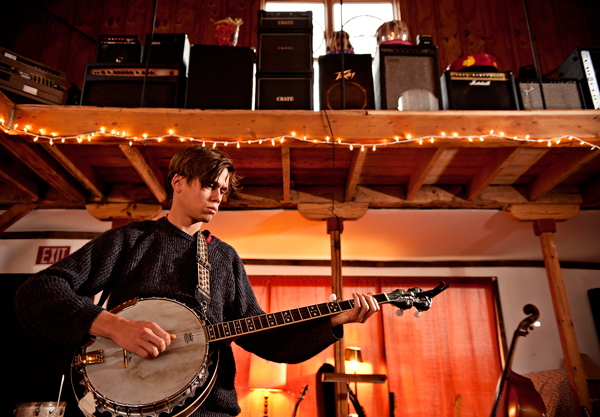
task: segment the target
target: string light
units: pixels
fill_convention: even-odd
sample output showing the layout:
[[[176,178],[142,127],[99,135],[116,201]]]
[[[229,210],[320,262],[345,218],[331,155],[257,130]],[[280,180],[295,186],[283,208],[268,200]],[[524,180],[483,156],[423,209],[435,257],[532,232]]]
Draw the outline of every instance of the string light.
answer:
[[[477,138],[481,143],[487,139],[499,139],[530,143],[544,143],[549,147],[568,141],[579,143],[580,146],[588,146],[592,150],[600,149],[600,147],[583,139],[570,135],[564,135],[551,138],[540,138],[532,139],[529,134],[524,137],[506,135],[503,130],[496,134],[492,128],[488,134],[460,136],[457,132],[453,132],[449,137],[444,130],[439,135],[414,137],[409,133],[401,135],[392,136],[393,139],[385,138],[378,140],[355,142],[347,141],[343,143],[341,137],[335,140],[339,145],[347,146],[350,151],[359,146],[363,152],[366,145],[375,151],[378,146],[396,146],[405,144],[416,143],[423,145],[426,141],[433,144],[437,139],[446,140],[467,141],[472,144]],[[18,124],[11,128],[6,125],[4,120],[0,118],[0,128],[7,131],[12,131],[25,136],[30,136],[33,142],[46,142],[53,146],[55,140],[60,140],[62,144],[71,141],[81,144],[85,138],[89,144],[93,139],[110,138],[124,140],[131,146],[140,140],[138,137],[129,137],[125,130],[121,131],[112,130],[108,134],[105,127],[100,127],[99,131],[82,133],[75,135],[62,136],[55,132],[47,135],[45,129],[38,129],[39,134],[34,134],[31,125],[27,125],[19,129]],[[177,140],[181,142],[190,141],[201,141],[203,147],[208,145],[214,148],[218,145],[227,146],[234,143],[239,150],[241,146],[241,140],[225,140],[215,141],[182,136],[175,134],[173,129],[168,129],[168,135],[151,136],[147,133],[142,134],[144,146],[150,141],[161,143],[167,140]],[[292,130],[291,135],[286,135],[273,138],[265,138],[245,140],[246,144],[262,144],[265,140],[270,141],[272,146],[276,146],[276,139],[282,145],[286,140],[309,141],[316,144],[327,145],[334,143],[328,135],[324,139],[301,137],[296,136],[296,132]]]

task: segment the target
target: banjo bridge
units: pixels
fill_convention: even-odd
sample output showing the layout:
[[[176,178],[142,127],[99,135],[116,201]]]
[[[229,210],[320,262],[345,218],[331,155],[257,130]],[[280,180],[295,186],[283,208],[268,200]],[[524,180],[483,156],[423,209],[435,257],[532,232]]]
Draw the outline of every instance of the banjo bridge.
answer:
[[[102,363],[104,362],[104,353],[102,349],[94,351],[87,352],[77,355],[76,360],[75,358],[74,364],[77,366]]]

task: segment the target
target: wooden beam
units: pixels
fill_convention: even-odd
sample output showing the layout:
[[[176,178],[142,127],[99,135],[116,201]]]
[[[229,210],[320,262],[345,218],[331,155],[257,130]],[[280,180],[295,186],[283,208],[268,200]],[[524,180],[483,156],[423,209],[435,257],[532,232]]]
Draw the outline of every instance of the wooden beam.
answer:
[[[98,131],[99,126],[107,126],[118,131],[126,131],[128,135],[140,137],[145,133],[152,135],[165,135],[169,127],[177,126],[176,133],[183,136],[209,140],[238,139],[244,141],[288,135],[302,126],[304,135],[309,139],[322,139],[330,135],[328,123],[321,112],[302,110],[293,111],[271,110],[206,110],[182,109],[119,108],[84,106],[56,106],[16,105],[14,120],[21,126],[30,125],[32,130],[44,129],[64,135]],[[547,110],[520,112],[508,111],[432,111],[428,112],[381,110],[333,110],[327,112],[331,125],[335,127],[337,137],[343,138],[342,143],[362,141],[380,144],[385,137],[390,141],[401,132],[411,133],[412,138],[436,136],[436,147],[454,147],[457,141],[454,137],[437,138],[442,131],[464,132],[464,135],[486,135],[488,126],[493,126],[495,130],[505,132],[508,137],[552,138],[561,135],[569,135],[599,143],[600,133],[598,126],[599,110]],[[545,147],[546,143],[512,141],[505,138],[487,137],[484,142],[476,141],[471,146],[477,147],[514,146],[519,143],[526,147]],[[96,135],[91,142],[122,143],[124,139],[110,136]],[[563,140],[557,147],[576,145]],[[419,147],[418,141],[401,145]],[[287,141],[287,146],[305,141]],[[159,145],[154,141],[148,141],[148,145]]]
[[[322,221],[332,217],[337,217],[346,220],[357,220],[365,215],[368,208],[368,204],[360,203],[345,203],[332,205],[331,203],[300,203],[297,208],[299,213],[308,220]]]
[[[8,126],[10,121],[11,115],[13,111],[15,104],[0,90],[0,119],[4,120],[3,125]]]
[[[423,185],[429,174],[441,156],[444,150],[440,148],[433,148],[421,153],[421,158],[410,177],[406,192],[406,200],[411,201]]]
[[[38,194],[37,185],[23,176],[23,173],[11,166],[12,167],[0,167],[0,177],[5,181],[10,184],[17,189],[25,194],[30,200],[34,201],[38,199]]]
[[[93,216],[99,220],[104,221],[112,220],[118,218],[132,219],[136,220],[151,219],[160,213],[162,209],[162,206],[158,204],[138,204],[116,203],[109,204],[88,204],[85,206],[87,211]]]
[[[528,185],[528,192],[530,200],[534,200],[545,194],[568,177],[575,172],[592,159],[596,157],[600,152],[588,149],[582,149],[570,150],[566,153],[558,160],[548,168],[543,171],[539,176]]]
[[[123,144],[118,146],[128,159],[140,176],[150,189],[157,200],[161,203],[166,201],[168,197],[164,187],[164,180],[161,182],[154,172],[150,165],[142,155],[135,147]]]
[[[61,150],[60,145],[41,144],[42,147],[59,163],[85,188],[90,192],[92,196],[98,199],[103,199],[104,196],[100,189],[101,187],[98,180],[95,179],[95,176],[90,166],[87,164],[75,161],[76,156],[72,155],[68,156]]]
[[[473,177],[467,186],[467,200],[472,201],[486,189],[500,172],[512,161],[519,151],[519,148],[500,148],[493,151],[493,153],[489,161],[483,165],[475,177]]]
[[[287,146],[281,146],[282,163],[283,197],[283,201],[286,202],[290,201],[291,177],[290,152],[290,148]]]
[[[578,214],[580,209],[579,205],[575,204],[518,204],[514,205],[509,205],[504,207],[503,210],[506,215],[514,220],[521,221],[534,221],[544,219],[552,219],[562,221],[567,220]]]
[[[362,169],[367,152],[363,151],[359,149],[355,149],[352,154],[352,158],[347,180],[346,179],[345,197],[344,195],[345,202],[349,202],[353,200],[356,189],[362,170]]]
[[[23,141],[19,136],[9,135],[0,130],[0,143],[19,160],[26,165],[48,184],[56,189],[69,201],[85,201],[84,195],[72,184],[70,179],[65,175],[56,171],[57,165],[54,160]]]
[[[27,205],[17,205],[13,206],[9,209],[0,215],[0,233],[2,233],[12,225],[18,221],[27,214],[31,211],[36,208],[35,204],[29,204]]]
[[[583,204],[584,206],[591,205],[596,205],[600,204],[600,173],[598,173],[586,181],[582,186],[582,192]]]
[[[589,393],[584,369],[576,337],[571,314],[555,244],[553,231],[549,231],[547,224],[543,225],[536,223],[536,234],[540,238],[554,309],[567,371],[575,405],[577,411],[582,406],[586,406],[588,410],[592,410],[592,405]]]

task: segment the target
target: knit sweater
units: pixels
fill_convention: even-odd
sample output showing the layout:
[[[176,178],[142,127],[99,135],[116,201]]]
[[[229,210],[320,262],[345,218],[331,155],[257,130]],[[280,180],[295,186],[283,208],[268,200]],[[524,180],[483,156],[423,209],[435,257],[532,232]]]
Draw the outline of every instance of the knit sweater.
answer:
[[[41,336],[60,344],[76,345],[86,338],[92,323],[103,309],[92,302],[90,298],[101,291],[110,293],[108,309],[137,297],[167,297],[181,302],[193,308],[200,308],[194,292],[198,281],[196,236],[191,236],[173,225],[165,217],[155,221],[139,221],[109,230],[71,255],[29,278],[18,290],[14,298],[15,310],[24,327],[35,336]],[[234,249],[213,235],[208,244],[208,258],[211,265],[210,276],[210,303],[206,313],[207,319],[211,324],[264,314],[257,302],[248,280],[241,260]],[[310,358],[336,341],[343,335],[342,326],[332,329],[329,318],[325,317],[248,335],[235,340],[241,347],[270,361],[290,363],[298,363]],[[215,384],[209,396],[193,415],[207,417],[234,416],[240,413],[234,384],[235,363],[231,346],[220,345],[219,367]]]

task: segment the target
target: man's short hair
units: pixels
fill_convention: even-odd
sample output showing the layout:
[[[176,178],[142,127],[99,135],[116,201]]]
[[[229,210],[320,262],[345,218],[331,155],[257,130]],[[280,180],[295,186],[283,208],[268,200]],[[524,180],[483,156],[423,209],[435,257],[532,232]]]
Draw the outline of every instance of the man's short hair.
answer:
[[[189,182],[198,179],[203,187],[208,186],[214,183],[225,169],[229,172],[228,187],[227,195],[238,190],[240,177],[236,174],[234,165],[229,156],[222,151],[214,148],[204,147],[197,145],[193,145],[176,153],[171,160],[169,166],[169,171],[166,183],[166,191],[171,199],[173,195],[173,188],[171,183],[174,176],[178,174]]]

